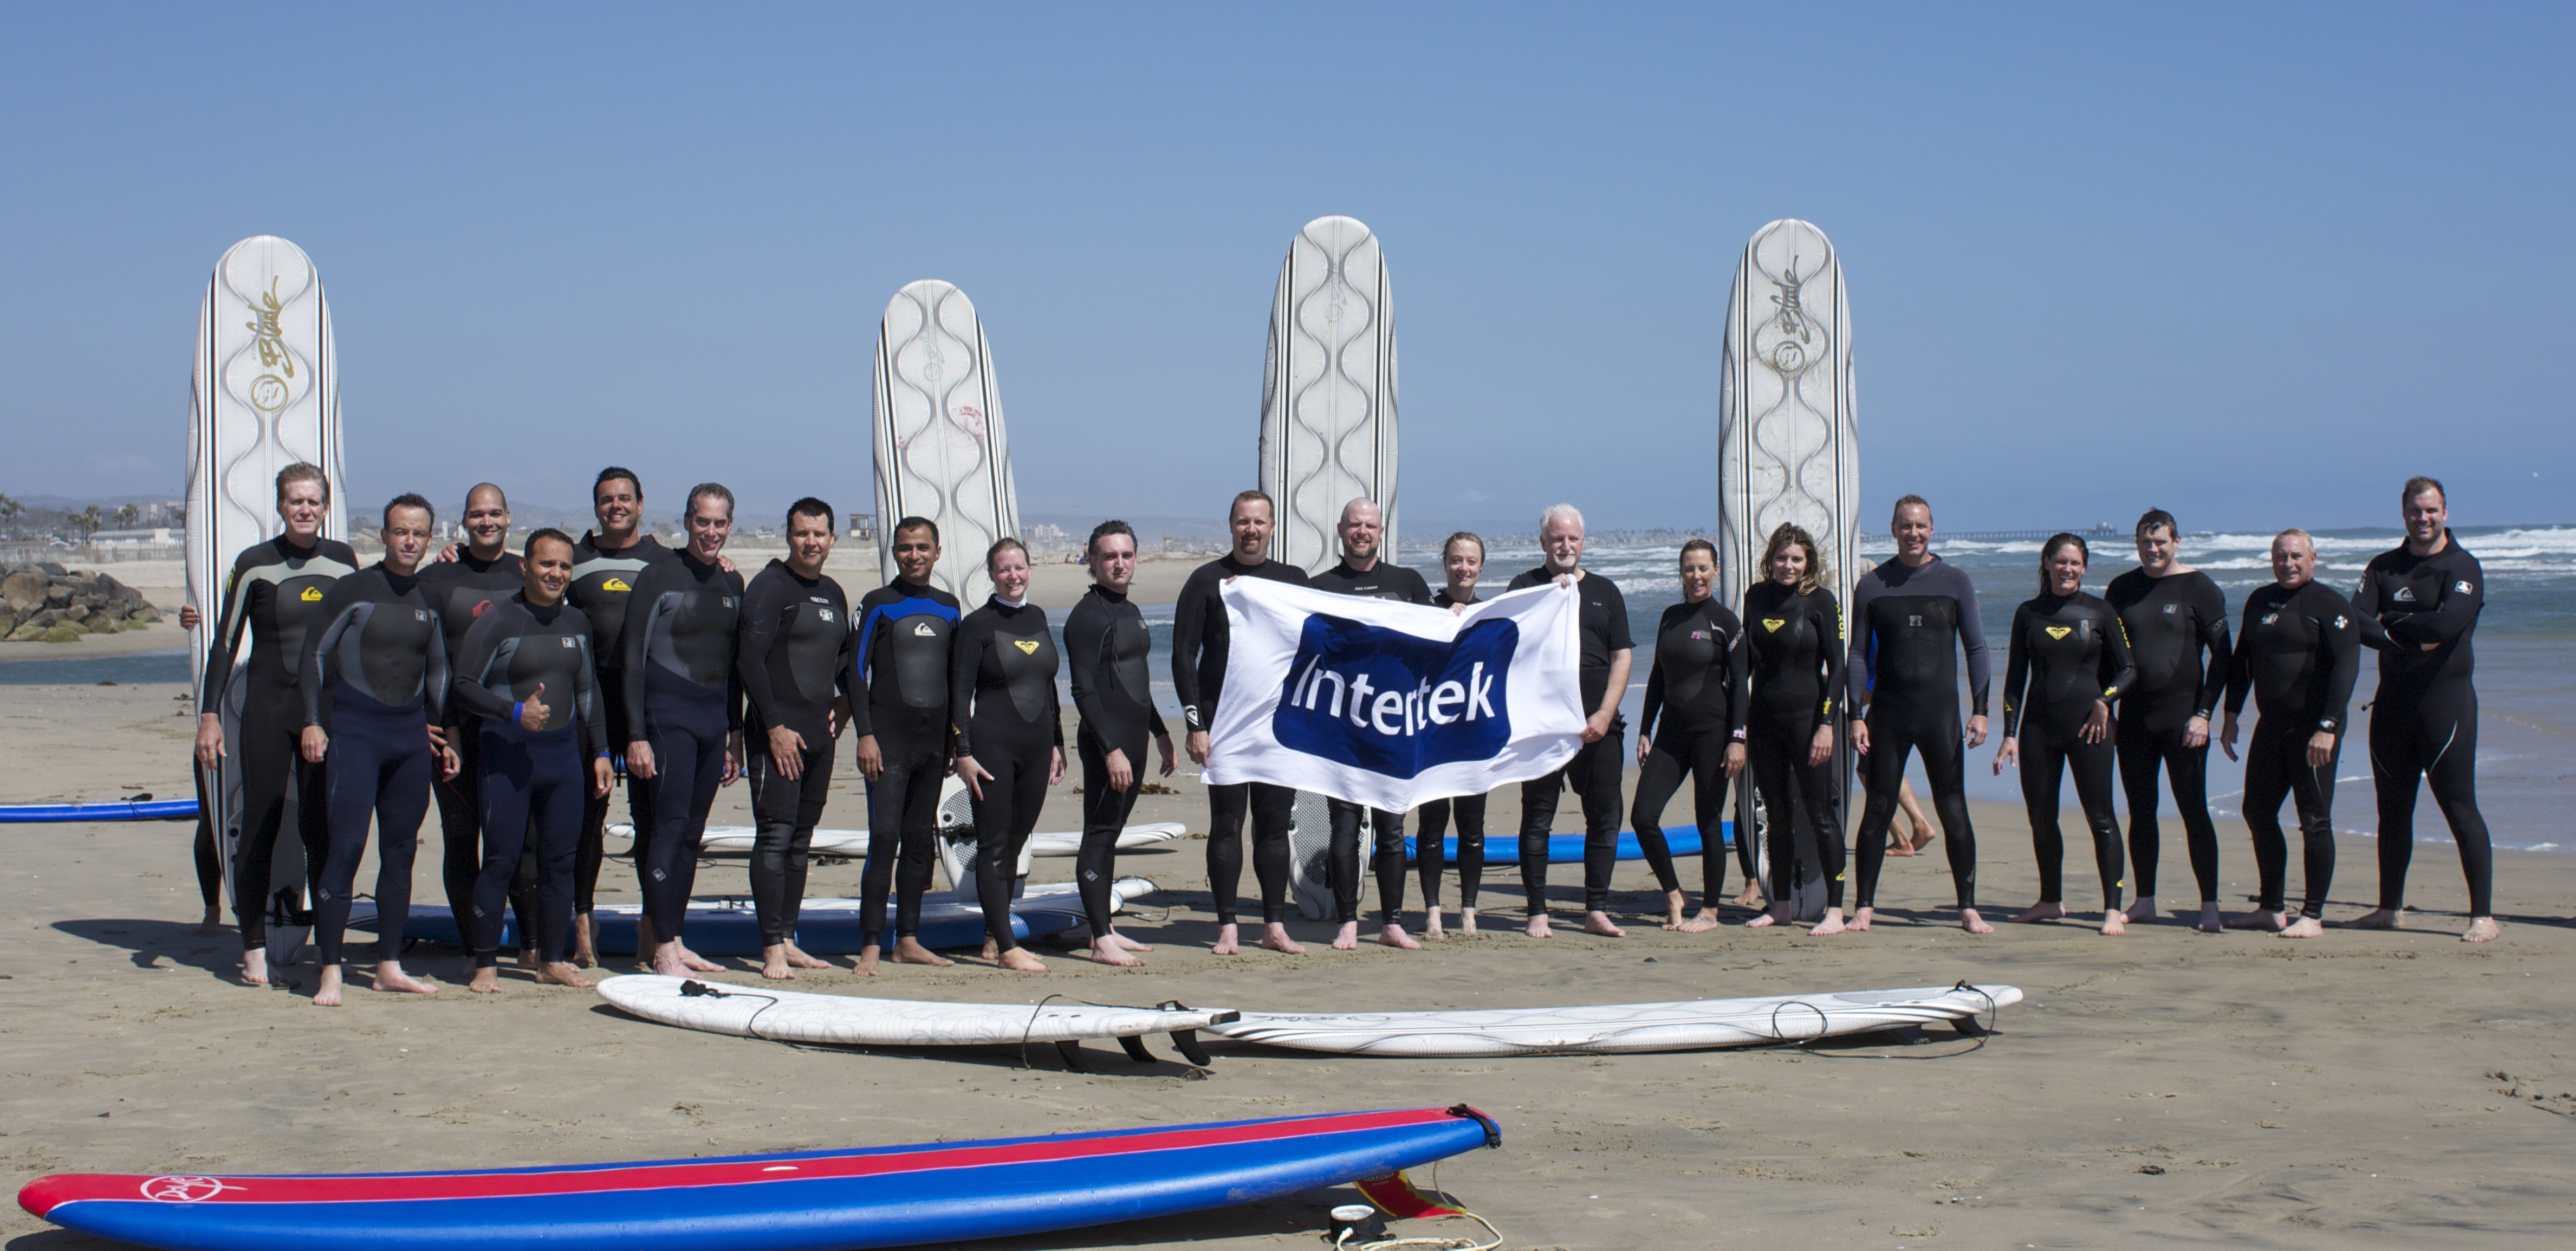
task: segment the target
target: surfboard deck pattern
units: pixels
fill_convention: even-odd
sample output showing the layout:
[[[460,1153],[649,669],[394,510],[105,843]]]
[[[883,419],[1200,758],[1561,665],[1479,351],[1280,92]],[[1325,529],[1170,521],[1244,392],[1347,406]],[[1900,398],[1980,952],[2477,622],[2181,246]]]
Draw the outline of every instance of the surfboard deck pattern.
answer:
[[[1385,517],[1384,551],[1397,550],[1397,353],[1388,274],[1377,239],[1365,225],[1347,216],[1326,216],[1307,223],[1291,244],[1276,291],[1266,347],[1258,483],[1277,502],[1278,518],[1268,556],[1316,573],[1339,560],[1338,520],[1342,508],[1355,497],[1376,499]]]
[[[1290,897],[1306,920],[1323,920],[1336,916],[1329,866],[1330,832],[1328,801],[1321,793],[1297,791],[1293,801],[1290,833]]]
[[[882,321],[875,359],[874,430],[878,546],[883,580],[891,582],[899,575],[891,553],[894,524],[905,515],[923,516],[939,525],[942,552],[931,579],[971,609],[989,597],[993,585],[984,570],[984,554],[997,538],[1018,536],[1020,528],[1004,421],[985,335],[971,301],[951,283],[923,279],[906,285],[890,300]]]
[[[1753,998],[1552,1008],[1339,1014],[1277,1014],[1246,1012],[1235,1023],[1212,1027],[1206,1032],[1225,1039],[1287,1048],[1375,1056],[1432,1057],[1623,1053],[1704,1049],[1794,1041],[1959,1020],[2019,1002],[2023,994],[2015,987],[1962,985]]]
[[[1499,1129],[1481,1113],[1461,1105],[988,1140],[780,1154],[470,1171],[298,1176],[52,1175],[28,1183],[17,1197],[28,1213],[81,1233],[174,1251],[329,1251],[358,1246],[403,1246],[419,1251],[537,1244],[572,1251],[827,1251],[1001,1238],[1234,1205],[1377,1177],[1500,1142]]]
[[[1203,1029],[1236,1019],[1233,1010],[1104,1007],[1056,1001],[1036,1006],[877,999],[716,984],[717,995],[685,993],[683,986],[698,979],[639,974],[603,978],[597,992],[624,1012],[663,1024],[735,1036],[820,1044],[898,1046],[976,1046],[1108,1039]]]

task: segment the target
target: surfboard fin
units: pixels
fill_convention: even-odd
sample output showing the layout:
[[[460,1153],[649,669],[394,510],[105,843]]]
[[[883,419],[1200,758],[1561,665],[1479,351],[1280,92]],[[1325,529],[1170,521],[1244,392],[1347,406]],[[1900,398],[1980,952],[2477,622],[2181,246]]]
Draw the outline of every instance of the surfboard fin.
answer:
[[[1057,1041],[1054,1045],[1069,1072],[1088,1073],[1089,1069],[1081,1058],[1081,1050],[1078,1044],[1069,1040]]]
[[[1123,1035],[1117,1038],[1123,1049],[1132,1060],[1144,1064],[1152,1064],[1158,1062],[1156,1057],[1148,1050],[1139,1037],[1128,1035]]]
[[[1479,1243],[1465,1239],[1413,1238],[1388,1239],[1364,1244],[1345,1244],[1349,1251],[1386,1251],[1397,1247],[1449,1248],[1453,1251],[1493,1251],[1503,1240],[1490,1221],[1472,1212],[1438,1201],[1418,1188],[1402,1170],[1384,1177],[1360,1180],[1355,1184],[1364,1196],[1388,1216],[1399,1219],[1430,1219],[1463,1218],[1482,1224],[1492,1239]]]
[[[1212,1067],[1212,1059],[1198,1040],[1195,1030],[1176,1030],[1170,1036],[1175,1046],[1190,1063],[1202,1068]]]

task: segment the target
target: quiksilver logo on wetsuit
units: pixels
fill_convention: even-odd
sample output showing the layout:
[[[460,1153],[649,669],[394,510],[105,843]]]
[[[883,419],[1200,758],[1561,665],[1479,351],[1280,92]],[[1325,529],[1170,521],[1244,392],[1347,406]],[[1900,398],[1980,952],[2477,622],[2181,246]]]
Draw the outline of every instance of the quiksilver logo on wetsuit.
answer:
[[[631,592],[631,586],[621,578],[611,577],[604,580],[601,584],[601,590],[611,592]]]
[[[2267,614],[2261,618],[2261,624],[2266,625],[2270,625],[2274,624],[2278,621],[2280,614],[2277,612]]]
[[[2395,589],[2391,597],[2393,601],[2408,602],[2413,602],[2415,597],[2410,587],[2401,586]]]
[[[318,602],[324,598],[323,592],[317,587],[307,587],[300,594],[300,599],[306,602]]]
[[[919,637],[937,637],[937,632],[926,620],[916,624],[913,633]],[[1033,642],[1025,642],[1020,645],[1027,651],[1033,652],[1035,646]]]
[[[1278,742],[1287,748],[1392,777],[1411,778],[1434,765],[1492,758],[1510,741],[1507,682],[1520,631],[1507,617],[1481,621],[1448,643],[1324,614],[1309,614],[1271,725]]]

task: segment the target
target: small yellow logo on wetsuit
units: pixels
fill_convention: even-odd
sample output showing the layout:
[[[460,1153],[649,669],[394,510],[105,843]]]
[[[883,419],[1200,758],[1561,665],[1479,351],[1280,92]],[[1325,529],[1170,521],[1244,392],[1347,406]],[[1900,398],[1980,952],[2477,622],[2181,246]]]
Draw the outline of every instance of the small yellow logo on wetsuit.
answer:
[[[299,597],[304,602],[320,602],[324,597],[324,592],[318,587],[309,587],[303,589]]]
[[[2068,636],[2072,631],[2072,627],[2044,627],[2045,631],[2052,639],[2061,640]]]
[[[602,591],[623,593],[631,592],[631,586],[623,580],[612,576],[604,581],[601,585]]]
[[[1014,644],[1025,654],[1033,655],[1040,643],[1035,640],[1013,640]]]
[[[1762,622],[1767,631],[1775,632],[1786,624],[1785,619],[1765,618]]]

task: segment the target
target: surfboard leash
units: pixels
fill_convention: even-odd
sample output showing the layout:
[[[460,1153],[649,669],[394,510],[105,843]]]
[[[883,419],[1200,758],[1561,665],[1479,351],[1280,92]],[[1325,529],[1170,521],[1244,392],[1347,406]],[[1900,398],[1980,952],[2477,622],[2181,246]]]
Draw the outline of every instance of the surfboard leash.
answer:
[[[1041,999],[1033,1009],[1020,1046],[1022,1069],[1029,1069],[1028,1051],[1029,1039],[1048,1004],[1057,999],[1088,1006],[1138,1011],[1189,1011],[1188,1006],[1174,999],[1149,1008],[1139,1005],[1107,1004],[1086,1000],[1057,991]],[[1201,1069],[1212,1068],[1212,1058],[1197,1039],[1195,1030],[1169,1030],[1175,1046],[1191,1064]],[[1159,1062],[1137,1036],[1120,1034],[1116,1039],[1132,1061],[1147,1064]],[[1070,1072],[1089,1072],[1080,1058],[1079,1043],[1072,1040],[1060,1040],[1054,1046]]]
[[[1428,1251],[1497,1251],[1504,1239],[1490,1219],[1431,1196],[1441,1193],[1438,1186],[1439,1161],[1433,1161],[1432,1188],[1428,1193],[1416,1186],[1403,1169],[1385,1177],[1360,1180],[1355,1184],[1365,1198],[1387,1216],[1399,1219],[1471,1219],[1483,1227],[1490,1238],[1482,1243],[1470,1238],[1412,1237],[1353,1242],[1357,1227],[1343,1227],[1333,1239],[1337,1251],[1391,1251],[1396,1248],[1424,1248]]]
[[[1954,983],[1950,991],[1974,994],[1986,1003],[1987,1024],[1977,1024],[1975,1014],[1950,1022],[1955,1030],[1972,1038],[1970,1045],[1954,1052],[1914,1055],[1879,1054],[1871,1055],[1852,1055],[1811,1049],[1808,1045],[1824,1037],[1796,1039],[1786,1037],[1780,1026],[1780,1014],[1785,1008],[1803,1008],[1824,1017],[1822,1010],[1803,1000],[1789,1000],[1775,1006],[1772,1013],[1773,1040],[1764,1044],[1736,1049],[1745,1051],[1796,1048],[1821,1058],[1932,1060],[1954,1058],[1979,1051],[1986,1045],[2000,1016],[2000,1006],[1992,995],[1976,985],[1961,980]]]

